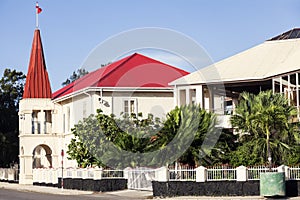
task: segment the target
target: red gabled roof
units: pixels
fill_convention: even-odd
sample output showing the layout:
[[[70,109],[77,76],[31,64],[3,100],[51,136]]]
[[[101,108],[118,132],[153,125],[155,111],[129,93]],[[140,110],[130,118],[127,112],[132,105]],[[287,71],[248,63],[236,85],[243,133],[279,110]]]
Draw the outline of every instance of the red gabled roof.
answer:
[[[43,50],[40,34],[40,30],[36,29],[34,33],[34,35],[31,52],[28,70],[25,87],[24,89],[23,98],[51,98],[52,96],[51,88],[49,79],[46,67]]]
[[[64,87],[53,93],[53,99],[58,98],[79,90],[89,87],[102,87],[145,88],[156,88],[169,87],[168,84],[172,81],[190,73],[185,71],[137,53],[136,54],[131,55],[115,62],[109,65],[98,69],[88,74],[74,82]]]

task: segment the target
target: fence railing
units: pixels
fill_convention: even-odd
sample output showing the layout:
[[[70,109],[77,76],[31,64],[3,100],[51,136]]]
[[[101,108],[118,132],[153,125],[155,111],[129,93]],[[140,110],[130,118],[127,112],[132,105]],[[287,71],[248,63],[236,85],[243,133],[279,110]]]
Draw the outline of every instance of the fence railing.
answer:
[[[236,168],[228,166],[206,167],[201,166],[197,168],[184,167],[174,168],[168,168],[166,167],[155,170],[155,179],[150,179],[161,181],[194,181],[198,182],[215,181],[238,181],[259,180],[261,173],[267,172],[269,168],[265,166],[260,166],[248,167],[240,166]],[[33,170],[33,182],[57,184],[59,177],[70,178],[92,179],[96,180],[105,179],[115,179],[119,178],[124,179],[128,179],[128,170],[119,170],[96,168],[68,168],[63,170],[60,168],[38,168]],[[272,172],[285,172],[286,180],[300,180],[300,166],[285,166],[272,167]],[[18,182],[18,169],[8,168],[0,168],[0,180]],[[152,174],[146,173],[148,177]]]
[[[236,180],[237,176],[237,170],[234,168],[233,168],[226,166],[215,166],[217,167],[208,168],[207,171],[207,181],[214,181],[231,180]]]
[[[260,180],[260,173],[268,172],[269,171],[269,167],[265,166],[254,166],[252,167],[248,167],[247,169],[247,173],[248,177],[247,175],[248,180]],[[273,172],[278,172],[278,168],[274,167],[272,169]]]
[[[58,178],[62,178],[60,177],[67,178],[92,179],[96,180],[105,179],[109,179],[124,178],[124,171],[122,170],[105,169],[99,168],[67,168],[62,171],[62,169],[60,168],[35,168],[37,169],[33,169],[33,182],[44,183],[48,183],[57,184],[58,182]]]
[[[183,166],[185,167],[173,168],[169,168],[169,180],[172,181],[178,181],[176,180],[185,181],[195,181],[196,179],[196,171],[195,169],[190,167],[187,167]]]
[[[289,167],[287,171],[288,171],[288,178],[291,180],[300,180],[300,166],[293,166]]]
[[[18,168],[0,168],[0,179],[1,181],[5,181],[18,182],[19,180],[19,172]]]
[[[142,190],[153,191],[152,185],[152,181],[157,181],[158,179],[158,177],[163,177],[159,174],[159,169],[155,169],[146,167],[139,167],[135,168],[127,168],[124,170],[126,174],[128,182],[127,181],[128,184],[127,185],[128,189],[133,189]]]
[[[247,167],[241,166],[236,168],[225,165],[223,166],[217,166],[206,168],[202,166],[197,168],[191,168],[185,167],[177,169],[172,168],[168,169],[169,173],[169,181],[195,181],[199,182],[212,181],[237,181],[260,180],[260,173],[268,172],[270,167],[264,166],[259,166]],[[286,180],[300,180],[300,166],[296,166],[290,167],[284,165],[277,167],[272,167],[272,172],[285,172]]]
[[[102,178],[105,179],[105,178],[108,179],[123,178],[124,178],[124,170],[103,170],[102,174]]]

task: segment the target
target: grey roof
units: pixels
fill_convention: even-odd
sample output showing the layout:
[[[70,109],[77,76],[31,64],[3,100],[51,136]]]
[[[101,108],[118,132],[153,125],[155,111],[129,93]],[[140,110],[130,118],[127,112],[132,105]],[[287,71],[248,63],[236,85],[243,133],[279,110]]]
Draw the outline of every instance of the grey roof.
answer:
[[[172,85],[176,85],[199,84],[204,83],[227,82],[231,82],[255,80],[259,80],[268,78],[293,71],[300,70],[300,38],[290,39],[282,37],[286,39],[279,39],[279,35],[272,39],[235,55],[220,61],[174,81],[169,84]],[[298,32],[292,35],[299,37],[298,30],[297,28]]]

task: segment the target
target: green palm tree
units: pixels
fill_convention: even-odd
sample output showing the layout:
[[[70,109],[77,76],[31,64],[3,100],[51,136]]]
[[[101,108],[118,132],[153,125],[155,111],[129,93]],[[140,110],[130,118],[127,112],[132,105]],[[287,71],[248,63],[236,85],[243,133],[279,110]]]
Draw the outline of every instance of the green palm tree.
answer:
[[[205,159],[209,157],[210,151],[203,152],[207,149],[203,149],[202,144],[204,140],[210,133],[212,139],[216,138],[212,136],[218,131],[215,131],[215,115],[201,108],[200,105],[183,105],[185,106],[176,107],[168,113],[162,129],[157,135],[157,137],[153,144],[158,148],[163,148],[172,142],[179,134],[180,141],[178,144],[176,151],[181,152],[183,146],[187,146],[186,150],[182,154],[177,156],[176,162],[187,164],[192,166],[197,165],[204,165]],[[195,126],[195,130],[191,131],[188,127],[192,127]],[[191,141],[188,145],[185,141]],[[199,156],[203,154],[207,156]]]
[[[299,133],[296,130],[291,122],[293,118],[297,113],[295,107],[289,105],[289,101],[282,95],[277,93],[273,95],[272,91],[264,91],[256,95],[245,92],[241,94],[241,99],[236,108],[235,113],[231,118],[231,122],[233,126],[240,135],[240,141],[252,144],[253,148],[259,147],[261,151],[261,155],[268,159],[269,167],[271,170],[272,158],[277,162],[282,162],[282,155],[286,153],[290,150],[293,144],[298,137]]]

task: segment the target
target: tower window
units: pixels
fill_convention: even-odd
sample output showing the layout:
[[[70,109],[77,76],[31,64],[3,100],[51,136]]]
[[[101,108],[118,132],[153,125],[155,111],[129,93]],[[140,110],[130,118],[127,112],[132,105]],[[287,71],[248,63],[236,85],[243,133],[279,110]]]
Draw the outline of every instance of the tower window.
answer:
[[[123,101],[123,111],[124,113],[129,115],[134,114],[138,113],[137,112],[137,101],[134,99],[127,99]]]

